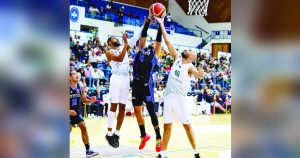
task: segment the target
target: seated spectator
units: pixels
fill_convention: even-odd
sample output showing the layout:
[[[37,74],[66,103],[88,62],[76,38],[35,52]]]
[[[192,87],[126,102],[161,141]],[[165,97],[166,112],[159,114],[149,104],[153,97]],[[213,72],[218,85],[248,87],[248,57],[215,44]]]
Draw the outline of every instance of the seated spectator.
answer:
[[[96,116],[102,116],[102,117],[104,116],[103,111],[104,108],[103,103],[104,103],[103,98],[103,92],[101,91],[101,87],[99,86],[98,85],[95,92],[94,90],[93,96],[96,96],[97,100],[97,101],[91,104],[91,108]]]
[[[87,64],[85,71],[86,81],[87,86],[90,86],[91,84],[92,79],[92,75],[91,75],[93,70],[94,69],[92,69],[90,64]]]
[[[103,66],[100,66],[100,68],[98,70],[99,83],[100,85],[104,85],[105,84],[107,80],[103,71]]]
[[[98,9],[99,8],[97,8],[93,5],[92,4],[89,8],[88,13],[94,15],[99,15],[100,13]]]
[[[91,75],[93,79],[93,87],[95,87],[99,86],[99,77],[100,79],[99,75],[99,71],[97,67],[95,67],[95,69],[94,67]]]
[[[214,106],[218,108],[223,112],[227,112],[226,111],[218,101],[214,102],[214,95],[212,94],[212,90],[208,89],[206,91],[206,95],[204,95],[204,97],[205,101],[211,105],[212,106]],[[216,94],[217,96],[220,94]]]
[[[79,70],[79,72],[81,76],[81,80],[84,86],[85,85],[86,87],[86,78],[85,74],[86,76],[85,69],[84,68],[86,67],[81,67]]]
[[[92,51],[89,57],[89,59],[93,68],[96,68],[97,66],[97,58],[98,58],[95,53],[96,52]]]
[[[171,13],[168,13],[167,18],[166,16],[167,20],[167,26],[170,26],[172,21]]]

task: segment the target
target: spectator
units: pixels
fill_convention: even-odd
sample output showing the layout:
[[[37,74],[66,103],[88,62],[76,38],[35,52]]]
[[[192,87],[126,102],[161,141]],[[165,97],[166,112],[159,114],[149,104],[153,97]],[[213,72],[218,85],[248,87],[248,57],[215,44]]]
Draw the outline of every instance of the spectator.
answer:
[[[99,8],[97,8],[93,5],[92,4],[89,8],[88,13],[94,15],[99,15],[100,13],[98,9]]]
[[[158,99],[159,104],[160,102],[159,106],[161,106],[161,116],[163,116],[164,104],[163,95],[163,91],[164,93],[162,86],[159,86],[157,91]]]
[[[79,70],[79,72],[81,76],[81,80],[84,86],[87,86],[86,81],[86,75],[84,67],[81,67]]]
[[[89,58],[90,61],[93,68],[97,68],[97,58],[98,58],[93,50],[94,49],[90,49],[92,50],[90,55]]]
[[[94,112],[97,117],[99,116],[103,116],[101,117],[105,116],[103,114],[103,92],[101,91],[101,87],[99,86],[97,86],[96,90],[93,95],[94,96],[96,96],[97,100],[96,102],[92,103],[91,108],[93,112]]]
[[[103,66],[100,66],[100,68],[98,70],[99,81],[100,83],[98,84],[103,85],[105,84],[107,80],[103,71],[101,70],[103,70]]]
[[[72,48],[73,47],[75,43],[71,35],[70,38],[70,48]]]
[[[167,26],[169,27],[171,24],[172,20],[171,13],[168,13],[166,19],[167,17]]]
[[[109,103],[110,105],[109,97],[108,93],[104,93],[103,98],[105,110],[104,111],[104,116],[106,116],[107,118],[108,114],[107,116],[108,108]]]
[[[86,81],[86,83],[89,87],[91,85],[92,75],[91,75],[93,70],[92,69],[90,64],[87,64],[85,71]]]
[[[79,59],[81,57],[80,53],[80,49],[79,40],[78,42],[77,40],[76,45],[73,46],[72,51],[74,53],[75,57]]]
[[[93,79],[93,87],[95,87],[99,86],[99,81],[100,75],[99,77],[99,72],[98,68],[95,67],[95,69],[94,67],[91,75]]]

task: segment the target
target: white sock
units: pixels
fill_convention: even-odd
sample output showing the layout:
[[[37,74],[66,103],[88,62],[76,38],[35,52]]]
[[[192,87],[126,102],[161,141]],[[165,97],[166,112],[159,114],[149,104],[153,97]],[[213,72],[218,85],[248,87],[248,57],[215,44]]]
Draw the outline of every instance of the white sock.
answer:
[[[142,25],[141,29],[135,32],[134,35],[130,40],[128,45],[132,48],[132,47],[136,45],[136,42],[140,39],[143,28],[143,27]]]
[[[110,136],[114,135],[113,134],[113,132],[112,131],[108,131],[107,135]]]
[[[114,119],[115,113],[116,112],[108,111],[108,128],[113,128]]]
[[[167,157],[167,155],[166,151],[161,150],[160,153],[161,157],[163,158]]]
[[[199,153],[197,149],[194,149],[194,154],[198,154]]]
[[[117,129],[114,133],[119,136],[120,136],[120,131],[118,130]]]

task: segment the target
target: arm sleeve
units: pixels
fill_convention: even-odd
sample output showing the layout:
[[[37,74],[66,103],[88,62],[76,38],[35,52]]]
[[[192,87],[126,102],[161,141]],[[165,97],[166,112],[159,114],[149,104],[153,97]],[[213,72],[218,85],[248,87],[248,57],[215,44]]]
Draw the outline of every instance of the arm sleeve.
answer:
[[[140,39],[143,28],[143,27],[142,25],[141,29],[135,32],[133,37],[130,39],[129,44],[129,46],[132,48],[135,44],[136,46],[136,42]]]

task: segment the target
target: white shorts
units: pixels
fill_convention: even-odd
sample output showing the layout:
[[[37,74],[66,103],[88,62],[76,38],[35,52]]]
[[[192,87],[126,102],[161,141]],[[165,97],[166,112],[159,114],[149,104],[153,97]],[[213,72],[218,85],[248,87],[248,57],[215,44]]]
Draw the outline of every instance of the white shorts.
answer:
[[[187,101],[185,96],[175,95],[169,95],[164,97],[164,111],[163,115],[164,119],[164,123],[167,124],[176,122],[184,124],[189,124],[191,123],[189,111],[189,106],[187,105]]]
[[[123,76],[112,74],[110,80],[109,95],[111,104],[112,103],[117,103],[126,104],[128,101],[129,95],[130,83],[129,76]]]

